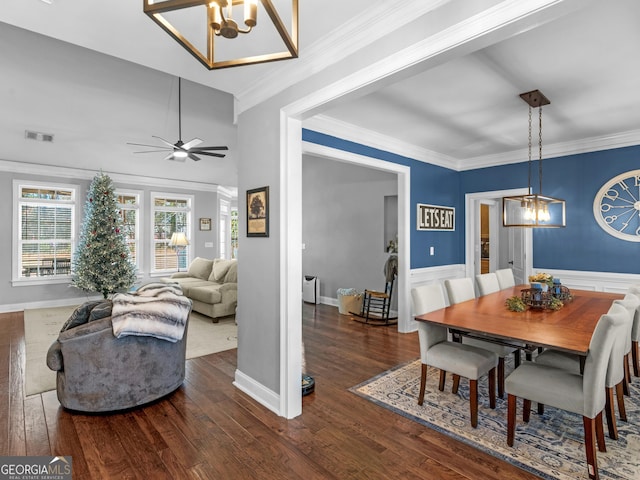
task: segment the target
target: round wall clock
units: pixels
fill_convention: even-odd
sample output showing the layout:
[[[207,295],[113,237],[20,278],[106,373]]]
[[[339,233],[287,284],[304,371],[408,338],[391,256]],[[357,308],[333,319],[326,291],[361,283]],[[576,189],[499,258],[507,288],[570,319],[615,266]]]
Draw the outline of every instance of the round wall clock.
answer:
[[[611,235],[623,240],[635,242],[640,242],[640,170],[633,170],[621,174],[611,179],[604,184],[595,196],[593,207],[594,217],[601,228]]]

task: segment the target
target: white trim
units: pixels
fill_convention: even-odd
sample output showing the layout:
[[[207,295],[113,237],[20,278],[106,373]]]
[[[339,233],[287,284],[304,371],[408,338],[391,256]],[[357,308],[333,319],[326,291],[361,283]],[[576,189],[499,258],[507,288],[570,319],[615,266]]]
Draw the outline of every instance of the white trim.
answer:
[[[391,9],[385,1],[378,5],[372,4],[368,9],[352,19],[347,26],[341,25],[332,31],[328,32],[318,41],[309,46],[300,57],[289,63],[283,64],[281,69],[274,70],[252,86],[236,95],[234,105],[235,118],[243,112],[317,73],[356,52],[446,3],[451,0],[395,0]]]
[[[0,305],[0,313],[5,313],[23,311],[27,309],[48,308],[79,305],[88,301],[102,299],[102,295],[90,295],[84,296],[82,297],[68,298],[56,300],[47,300],[31,302],[24,302],[12,304],[4,304]]]
[[[528,188],[515,189],[492,191],[487,191],[465,194],[465,276],[475,279],[474,259],[475,261],[475,237],[474,239],[475,226],[479,220],[476,215],[476,209],[473,208],[474,203],[487,199],[501,198],[507,196],[520,195],[528,193]],[[526,227],[525,232],[525,278],[532,272],[533,243],[532,229]]]
[[[634,274],[603,272],[576,271],[574,270],[559,270],[555,269],[534,267],[532,273],[536,273],[543,272],[548,273],[561,280],[561,283],[569,288],[614,293],[626,293],[632,285],[640,284],[640,274]]]
[[[136,272],[142,272],[142,260],[141,256],[142,248],[141,249],[142,241],[141,235],[143,220],[143,207],[142,203],[144,199],[144,191],[135,189],[121,188],[117,187],[113,190],[116,197],[120,195],[132,195],[136,197],[136,203],[133,208],[130,205],[117,203],[119,210],[132,210],[136,211],[135,240],[136,260],[135,262]]]
[[[273,412],[277,414],[279,413],[279,395],[255,381],[236,368],[234,381],[232,384],[239,389]]]

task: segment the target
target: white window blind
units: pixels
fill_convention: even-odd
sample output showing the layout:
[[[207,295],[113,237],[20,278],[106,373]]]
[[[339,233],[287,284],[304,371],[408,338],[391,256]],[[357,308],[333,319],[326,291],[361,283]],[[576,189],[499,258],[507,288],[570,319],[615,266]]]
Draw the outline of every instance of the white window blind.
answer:
[[[186,268],[190,257],[190,246],[175,248],[169,245],[173,232],[184,232],[189,240],[191,229],[191,206],[193,202],[192,196],[184,196],[172,194],[152,193],[151,198],[153,224],[152,267],[154,272],[171,271]]]

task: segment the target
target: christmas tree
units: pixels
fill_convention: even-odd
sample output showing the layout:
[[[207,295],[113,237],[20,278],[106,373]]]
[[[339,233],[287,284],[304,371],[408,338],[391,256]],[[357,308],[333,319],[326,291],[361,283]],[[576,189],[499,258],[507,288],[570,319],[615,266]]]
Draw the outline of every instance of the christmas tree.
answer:
[[[117,205],[113,182],[109,176],[101,172],[94,177],[88,191],[79,243],[74,255],[72,284],[76,287],[86,291],[102,293],[105,298],[119,290],[127,290],[134,284],[136,277],[136,269],[131,261],[129,249],[122,228],[122,222]]]

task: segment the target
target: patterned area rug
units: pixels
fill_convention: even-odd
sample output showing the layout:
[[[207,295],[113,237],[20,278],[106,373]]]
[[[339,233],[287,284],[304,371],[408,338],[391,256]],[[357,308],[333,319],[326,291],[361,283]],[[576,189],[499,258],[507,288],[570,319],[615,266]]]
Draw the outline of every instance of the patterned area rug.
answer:
[[[471,428],[469,419],[468,382],[462,378],[457,396],[451,393],[451,375],[447,375],[447,381],[444,392],[438,391],[438,371],[429,368],[424,402],[422,406],[417,405],[420,382],[420,360],[396,367],[350,389],[354,393],[392,411],[440,432],[444,433],[545,479],[571,480],[588,478],[583,440],[582,417],[546,406],[544,415],[539,416],[534,402],[529,424],[522,423],[522,399],[518,400],[518,416],[514,447],[509,447],[506,442],[507,399],[497,399],[496,410],[489,409],[487,391],[487,378],[479,380],[479,405],[478,428]],[[640,479],[640,380],[634,377],[630,397],[624,397],[629,423],[618,421],[619,438],[616,442],[608,437],[606,421],[604,426],[607,452],[597,452],[600,477],[610,479]]]

